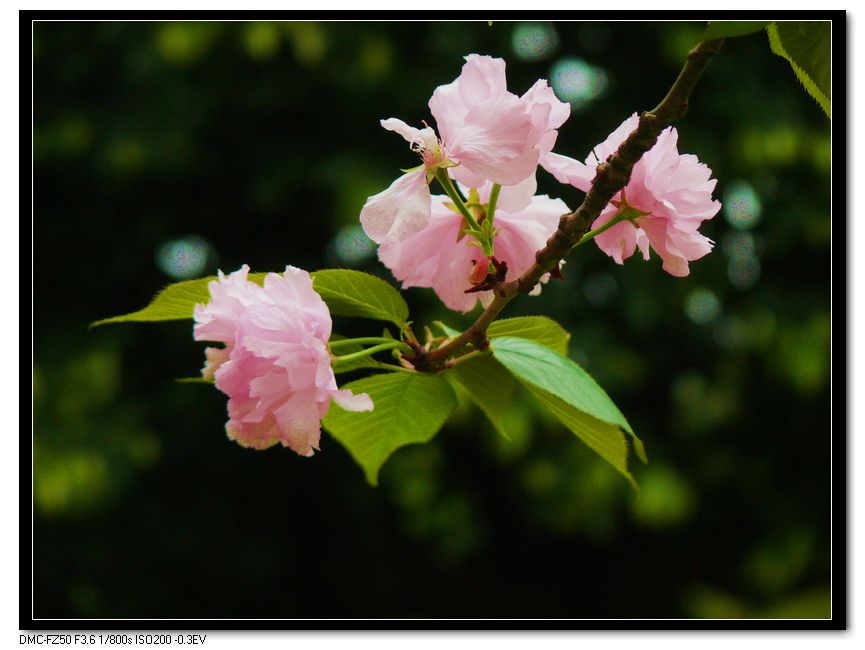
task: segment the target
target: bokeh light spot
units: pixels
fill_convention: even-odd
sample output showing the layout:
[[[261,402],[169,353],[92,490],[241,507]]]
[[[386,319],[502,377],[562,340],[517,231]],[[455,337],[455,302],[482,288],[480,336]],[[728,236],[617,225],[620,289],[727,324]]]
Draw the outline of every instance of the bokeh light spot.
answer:
[[[306,21],[307,22],[284,22],[284,27],[292,42],[296,58],[300,63],[309,65],[317,63],[323,59],[328,49],[327,35],[322,26],[318,23]]]
[[[356,265],[370,258],[374,254],[376,245],[364,232],[361,226],[356,224],[341,228],[338,232],[332,243],[334,253],[341,262],[351,266]]]
[[[761,266],[759,260],[754,256],[732,258],[728,264],[727,275],[729,280],[734,287],[743,290],[752,288],[757,282],[760,276],[761,270]]]
[[[757,246],[755,238],[750,232],[732,231],[724,235],[721,245],[722,250],[728,259],[727,276],[733,286],[742,290],[749,289],[755,285],[760,276],[761,267],[757,252]]]
[[[607,74],[603,69],[594,66],[577,57],[562,58],[553,65],[550,75],[550,83],[557,96],[563,101],[569,102],[574,110],[581,110],[585,108],[593,101],[603,96],[607,89],[609,80]]]
[[[157,250],[156,258],[157,266],[165,273],[175,279],[186,279],[198,277],[203,273],[211,256],[211,247],[204,239],[198,236],[193,235],[163,243]]]
[[[279,48],[281,39],[281,34],[276,24],[264,22],[254,22],[246,25],[243,36],[246,49],[249,55],[256,60],[264,60],[272,58],[277,52]]]
[[[725,255],[730,259],[738,259],[756,256],[756,244],[753,234],[746,232],[732,231],[725,234],[721,243],[721,247]]]
[[[157,46],[164,59],[170,63],[184,65],[199,59],[206,53],[216,33],[220,28],[220,24],[213,22],[175,22],[160,25],[156,34]]]
[[[512,37],[512,44],[513,50],[517,57],[526,61],[535,61],[547,58],[556,50],[559,40],[558,35],[553,26],[547,23],[519,23],[514,29]]]
[[[730,182],[725,191],[723,202],[725,218],[729,224],[738,229],[743,230],[751,229],[759,223],[762,212],[762,202],[751,184],[742,180]]]
[[[714,332],[714,337],[717,344],[721,347],[728,350],[734,350],[743,349],[749,346],[750,340],[750,329],[747,322],[741,317],[737,316],[729,316],[723,318],[715,325]]]
[[[721,308],[720,302],[713,292],[706,288],[698,287],[689,292],[685,300],[684,307],[685,312],[688,318],[694,322],[701,325],[711,323],[720,314]]]

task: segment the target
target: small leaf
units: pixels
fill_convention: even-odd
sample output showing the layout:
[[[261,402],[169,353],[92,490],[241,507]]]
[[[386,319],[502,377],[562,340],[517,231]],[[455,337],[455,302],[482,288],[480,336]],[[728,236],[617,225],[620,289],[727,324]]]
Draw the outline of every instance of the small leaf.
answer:
[[[762,30],[768,26],[772,21],[710,21],[707,26],[700,39],[702,41],[715,39],[736,37],[748,35]]]
[[[376,486],[380,467],[396,449],[409,444],[427,442],[439,431],[456,405],[456,398],[450,385],[439,376],[416,373],[394,373],[385,375],[377,375],[353,381],[340,387],[350,389],[354,394],[367,393],[374,402],[374,410],[370,412],[348,412],[333,403],[322,423],[326,430],[344,446],[363,469],[369,482]]]
[[[441,321],[433,321],[432,324],[435,327],[444,335],[452,338],[458,336],[461,332],[447,325]]]
[[[831,21],[780,21],[771,24],[767,29],[771,48],[773,52],[789,61],[796,75],[807,91],[817,102],[831,119]]]
[[[377,277],[360,271],[344,269],[328,269],[312,273],[313,287],[326,302],[332,314],[344,316],[361,317],[390,321],[402,329],[406,324],[409,313],[407,304],[393,286]]]
[[[458,363],[451,369],[445,372],[445,376],[453,380],[463,391],[484,413],[500,434],[509,439],[503,420],[504,414],[511,402],[514,390],[513,379],[509,371],[491,356],[486,355],[468,359]]]
[[[562,326],[555,321],[545,316],[526,316],[495,320],[487,330],[487,334],[490,339],[512,336],[531,340],[546,346],[558,352],[563,355],[567,355],[570,335]]]
[[[629,441],[639,459],[646,463],[645,449],[620,411],[601,387],[575,362],[536,342],[516,337],[501,337],[493,342],[494,356],[512,373],[555,415],[575,434],[632,482],[633,478],[629,470]]]
[[[209,302],[210,296],[208,287],[209,283],[216,280],[216,275],[203,278],[170,284],[160,291],[148,305],[144,308],[128,314],[102,319],[91,324],[90,328],[106,324],[129,322],[156,322],[188,319],[193,317],[194,308],[196,304],[205,304]],[[250,273],[248,279],[262,285],[267,273]]]

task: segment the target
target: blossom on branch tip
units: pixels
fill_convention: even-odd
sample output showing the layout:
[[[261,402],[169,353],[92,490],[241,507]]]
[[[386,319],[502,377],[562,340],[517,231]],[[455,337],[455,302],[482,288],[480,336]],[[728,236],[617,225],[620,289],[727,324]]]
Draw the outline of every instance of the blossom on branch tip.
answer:
[[[428,103],[450,158],[461,164],[451,170],[452,177],[469,187],[480,187],[486,181],[506,186],[515,184],[534,174],[538,163],[553,147],[558,129],[570,114],[570,105],[557,99],[545,80],[540,80],[520,98],[507,90],[504,59],[469,54],[459,76],[455,81],[437,88]]]
[[[396,118],[381,120],[382,127],[400,134],[421,158],[422,165],[405,173],[386,190],[369,198],[361,210],[360,221],[367,235],[379,245],[393,245],[424,229],[430,218],[430,193],[428,185],[440,169],[447,169],[453,178],[469,187],[479,187],[488,182],[507,187],[518,184],[533,176],[539,162],[551,151],[557,136],[557,130],[569,116],[570,106],[557,99],[545,80],[539,80],[521,98],[506,89],[505,60],[474,54],[467,56],[460,75],[454,82],[437,87],[428,103],[439,134],[425,124],[423,129],[415,128]]]
[[[677,129],[670,127],[661,132],[655,145],[634,165],[629,182],[602,211],[591,227],[596,230],[629,208],[635,216],[624,219],[594,237],[597,245],[619,265],[639,248],[645,259],[649,259],[649,250],[653,248],[663,261],[663,269],[674,276],[683,277],[689,274],[689,262],[703,257],[712,250],[713,242],[697,231],[702,222],[712,218],[721,208],[720,202],[711,198],[717,180],[710,179],[711,170],[695,156],[677,152]],[[584,163],[556,154],[549,154],[542,165],[559,181],[589,192],[599,163],[607,160],[639,125],[639,119],[635,112],[592,151]]]
[[[206,305],[197,304],[194,311],[194,339],[200,341],[222,342],[225,348],[206,348],[206,364],[202,374],[215,380],[216,387],[228,396],[227,436],[243,446],[263,449],[279,443],[304,456],[311,456],[319,447],[321,419],[325,416],[332,400],[346,410],[363,411],[373,410],[373,403],[367,394],[353,395],[349,389],[338,390],[327,345],[331,331],[331,317],[326,304],[313,289],[310,274],[303,270],[288,265],[283,275],[268,273],[262,286],[248,279],[249,267],[245,264],[241,269],[209,283],[211,299]]]

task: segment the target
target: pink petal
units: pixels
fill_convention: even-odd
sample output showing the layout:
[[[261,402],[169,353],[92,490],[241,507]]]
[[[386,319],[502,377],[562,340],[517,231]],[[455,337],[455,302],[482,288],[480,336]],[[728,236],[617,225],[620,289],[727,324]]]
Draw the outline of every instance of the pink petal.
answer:
[[[361,211],[360,220],[366,234],[374,241],[380,244],[392,241],[400,241],[424,228],[429,221],[430,209],[430,194],[426,179],[425,169],[419,169],[402,175],[386,190],[369,198]]]
[[[490,98],[507,92],[506,83],[505,61],[500,58],[495,58],[485,55],[470,54],[465,57],[466,61],[456,82],[459,86],[460,93],[466,105],[469,106],[480,103]]]
[[[530,117],[526,114],[520,101],[512,94],[494,96],[472,107],[452,141],[446,142],[450,157],[472,172],[483,176],[492,182],[504,185],[513,185],[523,180],[535,171],[540,153],[535,147],[540,136],[532,125]]]
[[[621,124],[601,143],[594,148],[589,157],[594,159],[597,162],[604,162],[610,156],[616,152],[621,144],[626,140],[628,136],[636,130],[639,124],[639,118],[636,112],[634,113]]]
[[[564,184],[569,184],[585,192],[589,191],[595,175],[595,166],[590,166],[568,157],[553,153],[549,153],[540,159],[541,166],[550,173],[560,182]]]
[[[363,411],[371,411],[375,408],[373,402],[368,394],[362,394],[354,395],[349,389],[335,391],[332,395],[334,401],[344,410],[356,412]]]
[[[558,129],[569,117],[571,109],[570,104],[563,102],[558,99],[546,80],[541,79],[536,82],[521,98],[532,116],[535,126],[542,132]],[[549,143],[549,149],[542,148],[542,151],[550,152],[556,138],[553,136],[553,141]],[[537,111],[538,107],[546,107],[546,111]]]
[[[415,128],[396,118],[388,118],[380,121],[381,126],[386,129],[397,133],[403,137],[406,141],[413,145],[417,144],[427,148],[433,147],[437,144],[437,139],[434,130],[428,127],[421,129]]]
[[[636,248],[638,235],[637,230],[631,222],[623,221],[596,236],[594,240],[600,249],[614,260],[617,264],[622,265],[624,260],[633,255]],[[608,221],[601,217],[593,223],[593,228],[602,225],[601,220]],[[609,217],[614,216],[611,211]]]
[[[533,174],[522,181],[514,185],[506,186],[501,187],[497,203],[497,213],[501,210],[513,213],[519,212],[530,206],[537,190],[537,182],[536,175]],[[492,184],[488,184],[479,190],[479,194],[482,202],[486,204],[489,200],[490,192],[492,188]]]

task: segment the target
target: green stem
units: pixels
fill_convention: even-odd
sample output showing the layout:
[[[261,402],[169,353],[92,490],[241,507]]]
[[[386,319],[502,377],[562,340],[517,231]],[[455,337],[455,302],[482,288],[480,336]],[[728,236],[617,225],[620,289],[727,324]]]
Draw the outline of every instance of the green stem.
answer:
[[[376,367],[382,370],[397,372],[417,373],[417,371],[404,367],[392,364],[377,362]]]
[[[329,342],[329,347],[332,349],[349,345],[373,344],[393,342],[395,339],[383,337],[360,337],[358,338],[350,338],[333,340]]]
[[[572,247],[575,248],[589,241],[619,223],[625,220],[633,220],[648,213],[642,212],[630,207],[624,207],[606,223],[588,232]]]
[[[465,204],[460,196],[449,175],[446,168],[439,168],[436,173],[436,178],[454,205],[459,211],[471,228],[477,231],[481,230],[480,226]]]
[[[465,361],[469,359],[484,355],[489,355],[489,350],[475,350],[460,356],[452,360],[453,365],[455,365]]]
[[[487,207],[487,218],[492,225],[494,216],[501,187],[499,184],[493,184],[490,195]]]
[[[388,343],[384,343],[356,352],[342,356],[333,356],[332,361],[333,365],[352,361],[366,357],[382,351],[389,350],[406,346],[402,342],[396,341],[391,341]]]

